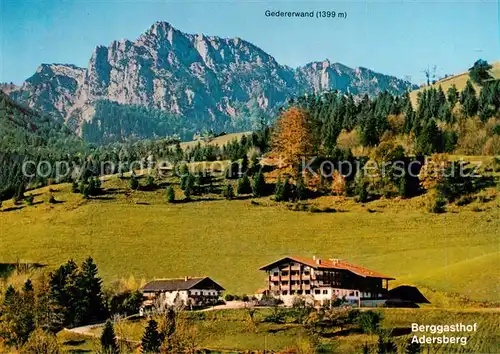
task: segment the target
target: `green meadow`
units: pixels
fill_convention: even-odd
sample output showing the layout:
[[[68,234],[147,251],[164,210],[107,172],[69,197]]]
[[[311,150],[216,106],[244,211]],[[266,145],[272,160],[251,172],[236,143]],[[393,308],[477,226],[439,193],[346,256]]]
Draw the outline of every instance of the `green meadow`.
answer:
[[[450,206],[445,214],[430,214],[423,206],[423,196],[406,200],[379,200],[365,204],[358,204],[347,198],[323,197],[310,202],[319,206],[333,208],[335,212],[305,212],[289,210],[286,204],[277,204],[269,198],[225,200],[216,195],[174,204],[165,203],[165,187],[152,191],[128,191],[128,182],[112,175],[103,184],[107,194],[87,200],[72,192],[69,184],[54,185],[29,192],[35,196],[35,205],[14,206],[5,201],[0,212],[0,262],[36,262],[56,267],[70,258],[80,261],[89,255],[93,257],[106,284],[133,276],[136,280],[159,278],[206,275],[216,280],[231,293],[252,294],[265,285],[265,274],[258,270],[260,266],[286,255],[314,256],[345,259],[395,277],[391,284],[417,284],[435,305],[441,307],[456,306],[454,299],[498,303],[500,224],[498,198],[484,198],[462,207]],[[46,204],[50,193],[61,203]],[[493,189],[485,192],[496,196],[497,191]],[[182,192],[177,191],[177,198],[182,199]]]
[[[302,348],[309,343],[308,334],[302,325],[291,323],[278,324],[265,322],[265,317],[271,313],[271,309],[259,309],[254,315],[256,326],[249,329],[248,315],[245,310],[222,310],[199,313],[187,313],[183,314],[189,326],[196,334],[195,343],[197,347],[221,351],[270,350],[283,350],[293,348]],[[458,323],[471,324],[477,323],[477,332],[457,332],[450,335],[467,337],[467,345],[455,344],[442,345],[436,344],[424,346],[432,353],[495,353],[500,343],[500,337],[496,330],[500,324],[498,313],[493,310],[487,309],[480,311],[430,309],[379,309],[383,316],[381,329],[391,335],[400,352],[404,351],[409,339],[414,335],[410,333],[412,323],[423,324],[454,324]],[[348,335],[328,336],[320,337],[319,342],[332,353],[360,353],[365,342],[375,348],[378,336],[353,332]],[[115,323],[115,328],[117,335],[133,341],[140,341],[148,321],[142,320]],[[102,328],[95,328],[91,332],[98,337],[101,333]],[[417,333],[418,336],[424,335],[434,337],[440,336],[440,334],[424,333]]]

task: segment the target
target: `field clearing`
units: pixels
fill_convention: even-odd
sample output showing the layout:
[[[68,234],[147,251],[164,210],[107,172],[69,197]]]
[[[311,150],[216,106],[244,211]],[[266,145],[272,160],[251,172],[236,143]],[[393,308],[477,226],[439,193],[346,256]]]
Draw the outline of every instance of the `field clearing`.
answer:
[[[216,350],[282,350],[288,348],[295,348],[308,341],[308,334],[302,325],[291,323],[279,324],[263,322],[264,318],[271,313],[271,309],[257,309],[255,316],[257,324],[256,329],[249,329],[248,315],[245,310],[221,310],[202,313],[186,313],[182,315],[196,334],[196,343],[198,347]],[[470,311],[451,310],[423,308],[421,309],[378,309],[383,313],[382,330],[392,331],[393,339],[402,353],[411,335],[411,324],[450,324],[463,323],[467,325],[477,323],[477,332],[468,333],[466,332],[448,333],[449,336],[468,336],[466,347],[459,344],[449,345],[423,345],[434,353],[464,353],[464,348],[466,353],[495,353],[500,343],[500,336],[497,329],[500,325],[500,319],[496,310]],[[359,353],[364,343],[375,346],[378,337],[354,332],[347,336],[340,335],[320,337],[321,343],[330,345],[334,353]],[[118,323],[115,327],[117,335],[133,340],[140,340],[147,322],[144,320],[131,322],[126,321]],[[97,335],[101,334],[102,328],[96,328],[91,331]],[[416,335],[439,336],[441,334],[423,333]]]
[[[438,81],[430,86],[437,88],[441,86],[446,95],[447,91],[454,83],[460,93],[464,89],[469,78],[468,72],[464,72],[456,75],[454,75]],[[493,67],[491,71],[493,78],[500,78],[500,61],[490,63]],[[410,98],[414,108],[417,106],[417,94],[427,88],[427,86],[413,91],[410,94]],[[481,88],[474,83],[474,87],[477,93]]]
[[[460,208],[456,207],[444,214],[430,214],[421,207],[421,197],[408,200],[379,200],[363,205],[334,197],[323,197],[313,202],[336,208],[339,212],[317,213],[292,211],[265,198],[257,199],[259,206],[246,199],[227,201],[216,196],[186,203],[166,204],[164,197],[165,189],[149,192],[135,191],[128,196],[120,192],[127,190],[128,180],[112,178],[104,183],[104,188],[114,188],[113,193],[86,201],[78,194],[71,193],[69,184],[53,186],[55,198],[62,203],[15,207],[5,202],[0,215],[0,262],[38,262],[54,267],[72,258],[79,262],[89,255],[95,259],[105,282],[132,277],[143,279],[207,275],[219,282],[231,293],[250,294],[265,284],[265,275],[259,267],[285,255],[319,256],[325,258],[342,258],[396,277],[394,284],[408,283],[420,285],[424,288],[464,295],[472,300],[498,302],[498,248],[500,240],[499,198],[480,204],[482,212],[474,211],[475,203]],[[47,187],[33,192],[36,203],[48,199]]]
[[[191,148],[195,146],[200,142],[201,146],[208,145],[218,145],[221,147],[225,144],[232,141],[232,140],[237,139],[239,140],[243,135],[251,135],[251,132],[244,132],[240,133],[234,133],[223,135],[207,141],[202,140],[198,141],[196,141],[182,142],[180,145],[182,149]]]

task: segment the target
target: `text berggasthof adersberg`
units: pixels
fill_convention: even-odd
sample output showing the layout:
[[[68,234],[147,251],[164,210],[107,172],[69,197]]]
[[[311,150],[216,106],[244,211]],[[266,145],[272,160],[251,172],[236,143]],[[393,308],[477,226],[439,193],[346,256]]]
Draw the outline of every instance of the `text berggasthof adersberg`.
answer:
[[[460,344],[465,346],[468,340],[468,336],[464,336],[461,334],[468,332],[477,332],[477,323],[471,324],[466,324],[460,323],[445,325],[420,325],[416,323],[412,323],[411,330],[412,328],[412,333],[420,332],[421,333],[429,333],[433,335],[424,334],[420,335],[414,334],[412,338],[412,343],[429,344]],[[435,336],[436,334],[440,334],[440,336]],[[457,335],[453,335],[453,333],[457,333]]]

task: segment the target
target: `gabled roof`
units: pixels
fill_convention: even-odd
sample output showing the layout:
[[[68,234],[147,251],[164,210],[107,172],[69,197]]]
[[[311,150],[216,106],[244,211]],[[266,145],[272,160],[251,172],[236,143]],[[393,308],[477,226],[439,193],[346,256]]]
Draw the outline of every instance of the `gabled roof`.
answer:
[[[262,270],[266,270],[272,268],[281,263],[287,260],[293,261],[301,264],[306,265],[314,269],[323,270],[321,269],[344,270],[349,271],[357,275],[364,277],[378,278],[383,279],[394,280],[395,278],[391,277],[375,271],[338,259],[318,259],[296,256],[287,256],[283,258],[264,266],[259,269]]]
[[[225,290],[224,288],[210,278],[208,277],[200,277],[196,278],[186,278],[164,279],[154,280],[146,284],[141,290],[146,292],[153,291],[176,291],[181,290],[200,289],[204,289],[208,285],[213,288],[217,290]]]

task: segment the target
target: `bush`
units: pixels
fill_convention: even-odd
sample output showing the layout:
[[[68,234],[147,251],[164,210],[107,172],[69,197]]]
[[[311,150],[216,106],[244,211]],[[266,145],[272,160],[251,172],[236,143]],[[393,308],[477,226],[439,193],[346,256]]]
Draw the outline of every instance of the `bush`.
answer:
[[[231,294],[225,294],[224,299],[226,301],[234,301],[234,296]]]
[[[443,213],[447,210],[445,208],[446,204],[446,200],[444,198],[440,197],[438,198],[437,198],[433,201],[431,203],[429,210],[432,213]]]
[[[25,200],[26,204],[29,205],[33,205],[34,199],[33,195],[30,195],[26,197]]]
[[[381,313],[369,310],[362,312],[357,316],[356,321],[363,333],[370,334],[377,332],[380,326],[383,316]]]
[[[55,336],[44,331],[40,329],[35,329],[30,335],[27,341],[23,346],[20,353],[29,354],[58,354],[62,353],[62,351]]]
[[[461,196],[456,202],[457,207],[458,206],[462,206],[470,204],[473,200],[472,196],[468,195],[463,195],[465,196]]]

